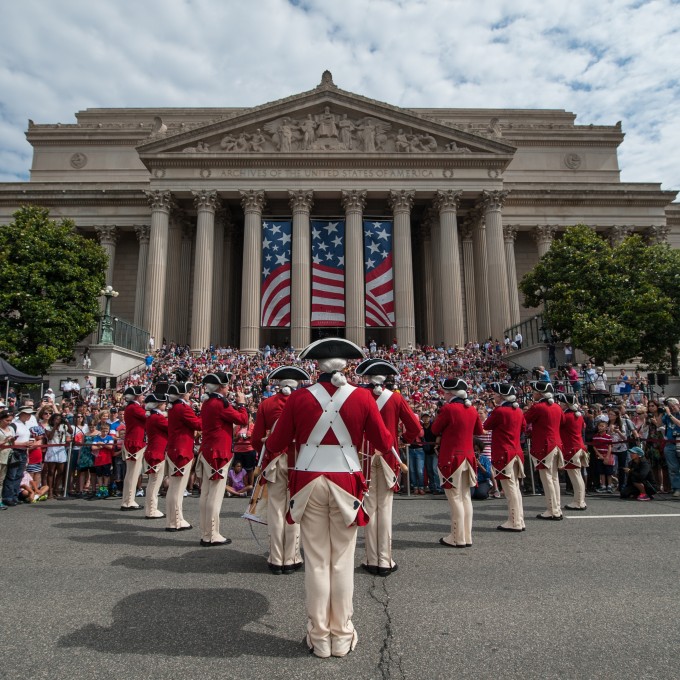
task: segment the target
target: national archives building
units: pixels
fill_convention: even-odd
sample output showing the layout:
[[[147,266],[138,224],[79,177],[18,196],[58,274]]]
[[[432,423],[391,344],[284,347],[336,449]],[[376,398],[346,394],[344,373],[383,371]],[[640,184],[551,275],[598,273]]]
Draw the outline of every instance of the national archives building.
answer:
[[[80,232],[98,240],[109,256],[107,280],[119,293],[111,312],[149,331],[159,345],[162,338],[200,349],[213,344],[253,351],[267,343],[300,348],[322,335],[341,335],[356,342],[458,344],[474,339],[501,338],[506,329],[537,313],[522,307],[517,284],[566,227],[583,222],[615,242],[634,232],[680,248],[680,204],[671,204],[677,194],[652,183],[621,183],[616,150],[625,138],[620,126],[576,125],[574,114],[561,110],[472,109],[405,109],[339,89],[326,71],[317,88],[251,108],[89,109],[76,113],[76,124],[36,124],[29,120],[27,137],[34,150],[30,182],[0,184],[0,225],[23,203],[49,207],[52,218],[71,217]]]

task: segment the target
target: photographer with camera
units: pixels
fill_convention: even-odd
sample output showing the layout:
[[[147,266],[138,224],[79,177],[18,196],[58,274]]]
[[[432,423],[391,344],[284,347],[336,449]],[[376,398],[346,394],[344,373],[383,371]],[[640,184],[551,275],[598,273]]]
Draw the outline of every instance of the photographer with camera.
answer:
[[[665,428],[665,437],[664,456],[668,469],[673,499],[680,499],[680,403],[676,397],[669,397],[664,402],[664,414],[662,417],[662,422]]]
[[[650,463],[645,456],[644,452],[640,447],[636,446],[628,450],[630,461],[628,465],[625,469],[627,480],[626,485],[621,488],[620,495],[622,499],[635,498],[639,501],[650,501],[656,492],[653,475]]]

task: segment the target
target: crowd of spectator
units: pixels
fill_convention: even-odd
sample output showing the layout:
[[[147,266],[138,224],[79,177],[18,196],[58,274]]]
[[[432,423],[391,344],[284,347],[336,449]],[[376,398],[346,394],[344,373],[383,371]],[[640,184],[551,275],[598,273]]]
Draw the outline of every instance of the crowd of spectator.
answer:
[[[119,450],[125,432],[123,390],[130,385],[140,385],[147,391],[171,382],[178,368],[189,371],[196,385],[192,397],[196,410],[200,409],[201,379],[208,373],[218,370],[232,373],[233,387],[245,393],[250,417],[248,426],[234,432],[235,463],[228,479],[228,496],[246,496],[252,489],[257,458],[249,439],[259,402],[275,393],[266,376],[275,368],[285,364],[300,365],[315,379],[315,363],[298,360],[291,348],[264,347],[258,355],[247,355],[234,348],[212,348],[196,355],[185,346],[164,343],[148,355],[144,364],[118,381],[117,390],[96,389],[91,377],[63,382],[61,399],[48,389],[37,403],[11,393],[7,405],[0,399],[0,483],[4,508],[66,495],[95,498],[120,495],[125,469]],[[680,411],[677,400],[656,398],[638,370],[629,376],[624,369],[613,380],[591,360],[578,369],[569,362],[551,369],[539,366],[528,372],[512,362],[511,353],[521,342],[521,337],[503,342],[470,343],[461,347],[382,347],[371,341],[365,349],[368,355],[386,358],[398,368],[400,375],[389,378],[387,386],[400,392],[420,419],[425,434],[404,452],[411,472],[403,487],[415,495],[442,494],[436,469],[437,448],[430,426],[446,396],[439,382],[448,377],[460,377],[467,381],[471,399],[483,422],[494,405],[489,383],[511,381],[518,389],[522,406],[529,407],[532,380],[551,380],[559,392],[575,392],[581,397],[585,439],[590,453],[590,466],[583,469],[589,492],[606,494],[624,490],[631,465],[630,449],[639,446],[655,493],[680,496],[677,441],[680,437]],[[476,440],[480,472],[475,498],[500,497],[501,492],[495,481],[490,464],[490,433]],[[540,482],[527,457],[525,492],[541,492]],[[98,478],[95,470],[105,459],[112,463],[111,478]],[[188,493],[198,494],[197,480],[190,480]],[[144,495],[140,478],[137,494]],[[530,435],[524,443],[529,451]]]

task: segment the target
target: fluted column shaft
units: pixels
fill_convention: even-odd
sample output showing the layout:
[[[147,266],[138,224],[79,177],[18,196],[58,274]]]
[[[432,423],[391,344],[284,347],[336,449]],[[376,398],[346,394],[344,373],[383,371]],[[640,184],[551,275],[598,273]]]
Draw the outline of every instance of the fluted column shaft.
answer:
[[[232,262],[232,253],[234,237],[232,222],[228,221],[225,224],[223,240],[223,285],[222,312],[221,341],[223,345],[227,345],[231,344],[233,307],[232,302],[232,284],[231,279],[233,267]]]
[[[346,338],[361,347],[365,346],[365,306],[363,240],[363,212],[366,202],[366,191],[342,191],[342,204],[345,210],[346,220],[345,243],[345,300]]]
[[[224,234],[228,215],[223,208],[216,216],[214,234],[213,267],[212,299],[211,320],[211,341],[217,345],[222,345],[224,341],[222,335],[222,317],[224,306],[224,289],[223,285],[224,277],[224,259],[223,255],[224,247]]]
[[[394,285],[396,334],[397,342],[400,347],[407,347],[410,343],[415,345],[415,317],[413,287],[412,245],[411,238],[411,210],[416,191],[389,191],[389,203],[394,215],[394,241],[393,245],[394,259]]]
[[[520,323],[520,313],[519,298],[515,256],[514,245],[518,229],[517,225],[504,225],[503,229],[504,237],[506,265],[507,266],[510,325],[513,326]]]
[[[169,217],[173,204],[173,199],[171,193],[167,191],[147,191],[146,194],[152,208],[148,260],[146,276],[146,290],[144,310],[144,326],[151,336],[156,339],[157,347],[161,344],[163,329],[166,287]]]
[[[484,342],[491,334],[490,326],[489,293],[486,226],[483,214],[477,214],[474,221],[473,232],[473,247],[476,317],[477,339]]]
[[[167,264],[167,282],[173,289],[179,282],[181,262],[182,232],[182,224],[183,216],[174,212],[170,219],[169,230]],[[188,309],[179,307],[176,295],[168,295],[166,298],[164,324],[164,336],[170,342],[179,341],[179,315],[188,313]]]
[[[440,237],[439,242],[441,261],[441,287],[443,292],[442,303],[442,321],[443,339],[446,345],[464,345],[464,335],[460,262],[460,253],[458,244],[457,209],[461,191],[446,190],[437,192],[435,203],[440,215]]]
[[[474,264],[472,226],[469,221],[462,230],[463,269],[466,311],[467,333],[467,341],[478,339],[476,319],[475,271]]]
[[[242,286],[241,299],[241,333],[240,348],[244,353],[253,354],[258,351],[260,332],[261,258],[262,211],[265,203],[265,195],[263,191],[240,191],[242,198],[242,205],[245,213],[244,230]]]
[[[134,228],[139,243],[135,301],[134,324],[140,328],[144,322],[144,314],[146,274],[148,261],[150,230],[149,225],[135,225]]]
[[[432,263],[434,283],[433,290],[433,331],[434,335],[431,340],[431,344],[436,346],[443,341],[443,299],[441,282],[442,260],[442,254],[440,248],[441,223],[438,211],[433,210],[431,217],[431,237]]]
[[[113,285],[113,275],[115,267],[115,259],[117,235],[117,227],[113,225],[104,225],[102,226],[96,226],[95,230],[98,236],[100,245],[106,253],[108,258],[108,262],[106,274],[106,285]]]
[[[178,308],[177,325],[178,343],[187,344],[189,340],[189,308],[191,284],[191,272],[192,250],[194,230],[193,225],[187,220],[182,223],[181,238],[181,253],[180,258],[179,273],[177,281],[174,285],[177,292],[177,304]]]
[[[215,226],[215,213],[219,203],[219,199],[216,191],[201,190],[197,192],[192,192],[197,210],[197,222],[196,243],[194,263],[194,277],[192,311],[191,342],[192,352],[198,352],[210,346],[211,320],[213,289],[213,277]]]
[[[313,192],[305,190],[289,191],[290,203],[293,215],[291,297],[291,344],[297,351],[311,343],[311,277],[310,248],[310,213],[313,202]]]
[[[432,249],[432,223],[431,222],[422,229],[422,253],[421,272],[424,277],[425,311],[425,342],[429,345],[434,345],[437,341],[435,334],[435,315],[434,292],[433,268],[434,257]]]
[[[508,280],[502,224],[501,209],[508,192],[502,191],[483,191],[483,198],[485,214],[488,263],[488,279],[490,323],[490,336],[496,339],[502,339],[505,331],[510,325],[508,286]]]

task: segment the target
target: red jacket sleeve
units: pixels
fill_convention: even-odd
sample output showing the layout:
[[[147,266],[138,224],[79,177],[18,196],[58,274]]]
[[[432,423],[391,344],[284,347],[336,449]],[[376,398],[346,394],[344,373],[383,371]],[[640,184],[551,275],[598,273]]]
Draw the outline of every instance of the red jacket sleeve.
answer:
[[[264,400],[259,406],[256,416],[253,431],[251,436],[251,440],[254,451],[261,452],[263,443],[262,440],[266,433],[266,429],[264,404]]]
[[[185,424],[194,430],[202,431],[202,422],[200,417],[196,415],[191,407],[182,410],[182,419]]]
[[[274,429],[270,434],[266,442],[266,447],[268,451],[275,454],[287,449],[294,439],[295,427],[295,415],[296,409],[295,404],[302,398],[304,393],[300,390],[292,393],[288,399]]]
[[[365,402],[368,404],[369,412],[364,426],[364,430],[366,438],[378,451],[387,452],[391,451],[393,444],[393,436],[386,427],[376,403],[374,399],[370,398]]]
[[[223,422],[227,424],[234,424],[242,426],[246,426],[248,423],[248,413],[245,408],[237,409],[229,405],[224,410],[220,416]]]

